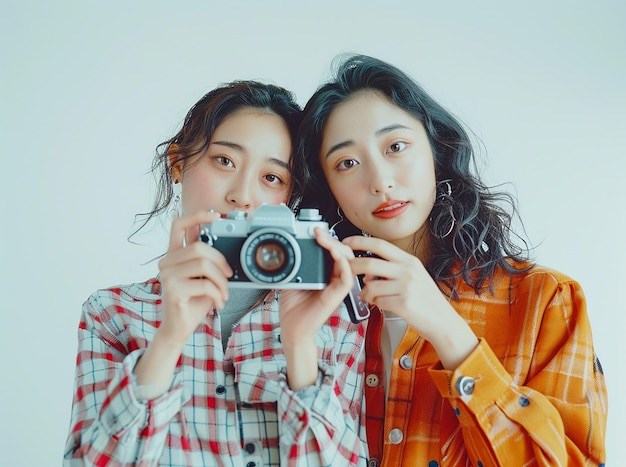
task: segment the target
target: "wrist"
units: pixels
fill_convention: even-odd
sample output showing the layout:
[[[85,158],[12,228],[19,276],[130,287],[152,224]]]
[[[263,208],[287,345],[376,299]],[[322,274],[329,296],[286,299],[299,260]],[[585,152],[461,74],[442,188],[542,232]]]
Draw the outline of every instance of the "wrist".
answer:
[[[183,349],[184,345],[170,341],[164,336],[157,331],[156,335],[136,364],[134,370],[138,385],[161,385],[170,382]]]
[[[430,341],[436,350],[443,367],[447,370],[451,371],[455,369],[464,362],[477,346],[479,342],[477,338],[467,323],[459,317],[461,321],[458,325],[446,327],[446,332],[438,334],[437,337]]]
[[[180,354],[190,336],[187,336],[181,339],[180,332],[177,333],[174,325],[174,329],[163,322],[158,329],[154,337],[153,341],[160,349],[170,349],[173,351],[179,351]]]
[[[283,343],[283,348],[285,355],[287,366],[287,381],[290,388],[296,392],[315,384],[318,378],[319,373],[317,356],[317,347],[314,339],[300,341],[292,344],[288,344]]]

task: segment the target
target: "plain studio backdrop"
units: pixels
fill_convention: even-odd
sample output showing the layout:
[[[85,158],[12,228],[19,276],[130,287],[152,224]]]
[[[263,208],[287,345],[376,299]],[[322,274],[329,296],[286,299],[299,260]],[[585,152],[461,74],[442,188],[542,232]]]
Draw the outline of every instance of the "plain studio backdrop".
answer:
[[[189,107],[213,86],[238,78],[268,79],[293,90],[302,105],[327,75],[332,58],[343,52],[362,52],[383,58],[405,70],[470,127],[483,144],[480,159],[489,184],[504,183],[516,195],[537,262],[562,271],[578,280],[585,290],[597,350],[605,370],[610,394],[607,443],[609,465],[622,465],[626,458],[619,440],[626,416],[623,392],[626,347],[624,222],[626,71],[626,3],[622,1],[490,2],[352,1],[348,2],[242,1],[131,2],[3,1],[0,21],[0,132],[2,148],[0,295],[1,389],[0,464],[10,466],[60,466],[69,425],[79,316],[83,301],[97,288],[146,279],[157,273],[154,258],[166,250],[167,225],[157,224],[129,242],[135,214],[149,209],[155,183],[149,172],[155,146],[177,132]]]

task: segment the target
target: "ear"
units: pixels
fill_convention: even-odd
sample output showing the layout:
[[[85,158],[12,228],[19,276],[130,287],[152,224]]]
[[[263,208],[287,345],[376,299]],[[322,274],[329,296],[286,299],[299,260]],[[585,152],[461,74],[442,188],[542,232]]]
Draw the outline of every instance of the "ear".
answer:
[[[179,146],[176,144],[171,144],[168,149],[168,155],[169,165],[173,182],[177,184],[182,182],[183,174],[183,162],[178,158],[180,157]]]

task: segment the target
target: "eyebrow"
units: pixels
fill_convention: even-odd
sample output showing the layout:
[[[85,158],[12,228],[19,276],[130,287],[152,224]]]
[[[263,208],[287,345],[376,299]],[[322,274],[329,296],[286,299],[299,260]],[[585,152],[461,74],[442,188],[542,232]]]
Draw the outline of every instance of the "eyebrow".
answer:
[[[287,170],[290,170],[290,166],[289,163],[288,163],[276,158],[271,157],[267,159],[268,161],[269,162],[275,165],[277,165]]]
[[[391,124],[380,129],[375,132],[375,136],[378,137],[382,135],[398,129],[412,129],[404,125],[398,124]],[[332,153],[336,151],[355,144],[354,140],[347,140],[338,143],[334,145],[329,149],[324,157],[327,159]]]
[[[245,152],[245,148],[241,145],[233,142],[227,141],[214,141],[210,143],[212,144],[219,145],[227,147],[241,152]],[[268,157],[266,160],[271,164],[280,166],[282,168],[289,170],[290,168],[289,163],[277,158],[272,157]]]
[[[244,147],[236,143],[228,141],[213,141],[209,143],[212,145],[214,144],[223,146],[240,151],[244,151]]]

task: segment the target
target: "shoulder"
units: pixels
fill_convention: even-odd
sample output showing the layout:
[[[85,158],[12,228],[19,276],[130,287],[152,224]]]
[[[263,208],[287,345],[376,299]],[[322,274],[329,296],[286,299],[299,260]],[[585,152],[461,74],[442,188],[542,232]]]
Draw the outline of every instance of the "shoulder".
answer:
[[[515,275],[511,275],[503,269],[498,271],[496,280],[494,280],[493,295],[509,303],[512,308],[518,308],[520,312],[527,313],[531,310],[540,311],[556,310],[560,315],[573,313],[585,307],[585,297],[581,286],[578,281],[563,272],[535,263],[531,268]]]
[[[160,282],[156,279],[150,279],[143,282],[111,286],[94,291],[83,304],[79,326],[79,333],[81,340],[87,342],[91,339],[96,338],[103,341],[125,354],[129,353],[133,349],[145,347],[158,328],[160,308]]]
[[[551,301],[584,301],[583,291],[579,283],[568,275],[556,270],[539,264],[529,263],[510,263],[518,271],[513,273],[500,266],[496,268],[490,282],[480,294],[476,294],[473,288],[464,282],[458,281],[457,287],[460,302],[478,302],[485,301],[492,305],[498,303],[505,305],[507,309],[517,306],[546,307]]]
[[[152,278],[142,282],[111,286],[94,291],[83,304],[84,308],[102,309],[112,306],[120,308],[137,308],[145,306],[155,306],[159,304],[161,300],[160,291],[161,287],[158,278]]]
[[[517,275],[512,278],[512,283],[516,286],[526,289],[531,288],[531,289],[540,288],[545,289],[546,292],[556,292],[563,289],[580,289],[580,283],[568,275],[560,271],[538,264],[534,264],[531,268]],[[507,272],[501,271],[498,273],[503,277]]]
[[[560,271],[538,264],[534,264],[525,274],[526,277],[541,277],[555,282],[556,283],[566,283],[575,282],[575,280],[568,275]]]

